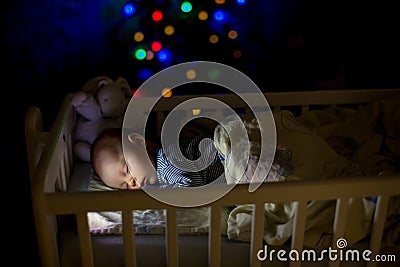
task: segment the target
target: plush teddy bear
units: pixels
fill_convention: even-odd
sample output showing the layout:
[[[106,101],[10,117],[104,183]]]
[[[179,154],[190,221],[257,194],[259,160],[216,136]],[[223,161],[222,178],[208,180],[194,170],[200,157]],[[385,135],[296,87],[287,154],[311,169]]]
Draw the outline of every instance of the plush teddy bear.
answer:
[[[75,109],[78,115],[74,130],[74,150],[77,157],[83,161],[90,162],[90,151],[91,145],[100,133],[105,129],[117,127],[122,127],[122,123],[126,108],[133,94],[131,89],[126,79],[121,77],[114,81],[106,76],[98,76],[88,81],[84,86],[81,91],[77,92],[73,95],[71,104]]]

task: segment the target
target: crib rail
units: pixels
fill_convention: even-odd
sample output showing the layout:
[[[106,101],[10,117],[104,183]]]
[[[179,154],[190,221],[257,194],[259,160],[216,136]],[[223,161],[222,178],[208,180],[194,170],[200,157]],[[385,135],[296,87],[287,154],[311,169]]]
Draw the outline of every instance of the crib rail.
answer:
[[[360,89],[358,90],[345,90],[311,91],[276,92],[264,93],[265,96],[268,102],[271,107],[288,106],[302,106],[325,105],[350,104],[370,103],[378,100],[396,97],[399,97],[400,89]],[[176,96],[169,98],[162,98],[160,105],[155,105],[154,110],[163,110],[170,111],[180,103],[194,97],[199,97],[199,95],[188,96]],[[230,107],[235,108],[242,108],[244,105],[239,96],[233,94],[229,95],[200,95],[206,97],[211,97],[229,104]],[[259,98],[260,94],[252,94],[244,93],[241,95],[248,95],[251,100],[252,97]],[[153,104],[155,98],[150,97],[148,98],[143,98],[143,101],[148,101]],[[210,108],[218,107],[220,106],[210,103]]]
[[[27,140],[27,145],[42,139],[41,149],[33,149],[29,157],[32,185],[32,198],[40,253],[43,266],[59,266],[56,217],[60,215],[75,214],[77,219],[78,231],[82,257],[82,266],[94,266],[92,246],[86,213],[90,211],[100,211],[121,210],[123,214],[123,234],[126,266],[136,266],[136,252],[134,244],[135,238],[131,213],[135,209],[167,209],[166,243],[167,247],[167,266],[178,266],[178,237],[176,207],[170,206],[153,199],[145,191],[81,192],[66,192],[74,161],[72,150],[72,133],[76,115],[70,104],[72,96],[68,94],[62,105],[51,132],[39,134],[39,139]],[[263,245],[264,209],[264,202],[285,202],[294,201],[298,204],[293,231],[292,248],[301,251],[304,239],[306,203],[311,200],[336,200],[333,240],[342,237],[346,228],[347,208],[350,199],[369,196],[377,196],[378,200],[374,216],[370,248],[374,255],[379,253],[385,217],[389,200],[392,195],[399,195],[400,181],[399,177],[386,177],[357,177],[346,179],[335,179],[323,181],[294,181],[282,183],[269,183],[263,185],[253,193],[249,193],[247,185],[238,185],[226,195],[210,204],[209,255],[209,266],[219,266],[221,262],[220,214],[222,207],[243,204],[254,204],[250,257],[249,266],[260,266],[261,262],[257,260],[256,253]],[[314,105],[360,104],[372,102],[381,99],[400,96],[398,89],[381,89],[379,90],[361,90],[339,91],[266,93],[265,95],[271,107],[278,109],[285,106],[301,106],[303,111]],[[159,124],[163,121],[167,112],[171,110],[178,104],[194,96],[178,96],[162,99],[155,107]],[[211,96],[223,101],[233,108],[243,108],[243,103],[234,96]],[[187,194],[183,188],[166,188],[160,193]],[[211,189],[226,192],[224,185],[217,185]],[[38,133],[42,131],[40,118],[36,127]],[[291,266],[300,266],[301,262],[291,262]],[[143,98],[143,102],[155,100]],[[340,263],[331,262],[332,267]],[[370,262],[371,267],[377,262]]]
[[[75,120],[75,112],[71,107],[70,102],[72,98],[72,94],[68,94],[64,99],[52,128],[50,132],[43,132],[42,117],[39,109],[35,107],[29,108],[26,115],[26,135],[31,181],[32,204],[33,208],[39,249],[40,256],[43,262],[43,266],[59,266],[58,245],[58,222],[56,214],[48,213],[46,209],[47,203],[44,197],[44,193],[53,193],[66,191],[74,166],[75,158],[72,149],[72,133]]]
[[[271,183],[262,185],[259,189],[252,193],[248,193],[248,185],[240,184],[227,194],[209,205],[211,209],[210,218],[211,226],[209,234],[209,258],[210,266],[219,266],[221,258],[220,249],[220,229],[212,225],[219,225],[221,207],[234,205],[245,204],[251,199],[254,206],[252,232],[250,266],[260,266],[261,262],[257,260],[257,251],[262,248],[264,220],[264,204],[270,202],[288,202],[295,201],[298,205],[293,232],[292,247],[301,253],[303,245],[306,205],[309,200],[336,200],[337,202],[334,226],[334,237],[343,237],[344,231],[346,227],[347,205],[349,199],[370,196],[379,196],[374,217],[370,249],[375,256],[379,252],[383,229],[383,225],[388,202],[390,196],[399,194],[400,180],[397,176],[389,176],[385,177],[356,177],[345,179],[335,179],[323,181],[294,181],[282,183]],[[158,201],[143,191],[114,191],[112,192],[86,192],[46,194],[47,212],[51,214],[78,214],[78,227],[82,250],[84,266],[93,266],[93,263],[90,238],[86,215],[86,211],[98,211],[123,210],[123,216],[124,242],[126,254],[127,266],[131,266],[135,261],[134,232],[133,232],[131,215],[134,209],[167,209],[167,233],[166,238],[168,261],[168,266],[178,266],[178,237],[176,212],[177,208]],[[192,191],[188,191],[183,188],[168,188],[166,189],[154,189],[157,194],[172,194],[183,197],[196,197]],[[219,192],[226,192],[226,185],[217,185],[209,189]],[[290,266],[300,266],[300,262],[292,262]]]
[[[315,106],[355,105],[356,108],[361,106],[362,104],[371,103],[384,99],[389,99],[395,97],[399,97],[400,93],[400,89],[394,89],[364,90],[361,89],[357,90],[343,90],[321,91],[285,92],[279,92],[263,93],[269,105],[272,110],[279,110],[283,108],[287,108],[300,107],[299,114],[307,111]],[[199,95],[193,95],[191,96],[176,96],[168,98],[161,98],[157,105],[154,106],[153,110],[156,114],[157,133],[159,137],[161,130],[161,126],[169,112],[174,109],[177,111],[181,110],[186,112],[185,117],[195,117],[192,112],[197,110],[197,116],[202,109],[194,106],[192,110],[182,107],[177,107],[180,103],[199,96]],[[255,110],[261,109],[265,111],[265,107],[249,107],[239,95],[232,94],[230,95],[201,95],[203,97],[209,97],[225,103],[231,108],[239,113],[250,114]],[[222,114],[223,110],[218,102],[207,102],[206,110]],[[243,93],[241,96],[245,96],[252,103],[259,103],[260,94],[249,94]],[[139,99],[144,106],[153,104],[157,102],[158,98],[154,97],[148,97]]]

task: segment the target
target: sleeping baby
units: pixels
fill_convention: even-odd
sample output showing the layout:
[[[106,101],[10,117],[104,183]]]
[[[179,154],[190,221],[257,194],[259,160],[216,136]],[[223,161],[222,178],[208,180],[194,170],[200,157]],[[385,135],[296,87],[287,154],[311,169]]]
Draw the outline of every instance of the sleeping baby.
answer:
[[[224,172],[224,168],[218,157],[216,149],[212,146],[212,142],[207,142],[203,143],[203,155],[209,158],[205,160],[210,163],[207,167],[194,172],[181,169],[175,166],[167,157],[163,148],[150,141],[145,141],[144,137],[136,133],[132,133],[127,136],[128,141],[124,152],[122,144],[122,129],[118,128],[104,130],[92,144],[91,151],[91,158],[92,168],[94,172],[101,180],[105,184],[110,187],[117,189],[127,189],[131,190],[140,189],[144,186],[159,184],[159,185],[180,186],[201,186],[215,181],[221,183],[225,183]],[[191,163],[200,156],[198,146],[203,138],[210,137],[206,135],[197,135],[196,137],[180,138],[181,152]]]

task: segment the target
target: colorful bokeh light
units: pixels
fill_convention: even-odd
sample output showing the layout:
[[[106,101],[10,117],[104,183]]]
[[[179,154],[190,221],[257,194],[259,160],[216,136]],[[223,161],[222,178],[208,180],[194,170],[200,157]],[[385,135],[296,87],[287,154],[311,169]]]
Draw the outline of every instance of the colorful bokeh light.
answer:
[[[154,21],[158,21],[157,22],[162,20],[163,18],[163,13],[159,10],[157,10],[153,12],[152,14],[152,18]]]
[[[140,42],[143,41],[144,37],[144,34],[142,32],[138,31],[139,32],[135,32],[133,38],[136,42]]]
[[[192,80],[196,78],[196,71],[192,69],[189,69],[186,73],[186,78],[190,80]]]
[[[167,87],[166,87],[162,89],[161,92],[162,97],[163,97],[167,98],[172,96],[172,92],[171,88]]]
[[[171,58],[171,52],[169,50],[165,49],[161,49],[157,54],[157,59],[161,62],[166,63],[170,62]]]
[[[236,39],[238,37],[238,33],[234,30],[230,30],[228,33],[228,37],[231,39]]]
[[[175,28],[171,25],[169,25],[164,28],[164,32],[166,35],[170,35],[174,34],[175,30]]]
[[[134,54],[136,59],[141,60],[143,60],[146,56],[146,52],[143,48],[139,48],[137,49],[136,49]]]
[[[238,49],[233,52],[233,57],[237,59],[241,57],[242,56],[242,52]]]
[[[213,14],[215,20],[218,21],[223,21],[227,19],[227,13],[225,11],[221,10],[218,10],[214,12],[214,16]]]
[[[124,7],[123,10],[124,14],[129,17],[130,16],[134,15],[136,11],[135,5],[131,3],[127,3]]]
[[[138,78],[143,81],[148,79],[149,78],[153,75],[153,71],[151,69],[147,68],[143,68],[139,71],[138,76]]]
[[[154,57],[154,52],[150,50],[149,49],[146,53],[146,60],[152,60]]]
[[[217,43],[218,43],[219,39],[219,38],[216,34],[212,34],[209,38],[209,42],[214,44]]]
[[[194,116],[198,116],[201,112],[201,109],[194,109],[193,108],[192,113]]]
[[[183,12],[187,13],[191,11],[193,7],[192,8],[192,4],[188,1],[184,1],[181,5],[181,8],[182,12]]]
[[[208,13],[205,11],[200,11],[198,14],[198,19],[204,21],[208,19]]]
[[[162,48],[162,43],[159,41],[154,41],[151,45],[151,49],[155,52],[157,52],[161,50]]]

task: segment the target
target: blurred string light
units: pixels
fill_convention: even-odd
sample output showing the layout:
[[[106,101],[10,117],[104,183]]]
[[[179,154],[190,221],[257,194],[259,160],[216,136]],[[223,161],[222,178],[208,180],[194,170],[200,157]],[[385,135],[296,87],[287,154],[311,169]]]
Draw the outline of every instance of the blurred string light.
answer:
[[[204,21],[208,19],[208,13],[205,11],[203,10],[199,12],[198,15],[198,19]]]
[[[136,42],[140,42],[143,41],[144,37],[144,34],[142,32],[138,31],[139,32],[135,32],[133,37]]]
[[[186,74],[186,78],[190,80],[192,80],[196,78],[196,74],[197,75],[195,70],[191,69],[190,69],[188,70],[187,70]]]
[[[135,5],[132,3],[126,3],[123,8],[124,15],[128,17],[129,17],[135,14],[136,10]]]
[[[204,4],[203,1],[196,2],[196,6],[193,6],[191,1],[186,0],[180,1],[174,1],[157,0],[153,1],[127,0],[130,1],[123,5],[122,14],[126,19],[122,21],[126,24],[122,28],[126,33],[127,38],[124,41],[131,45],[130,53],[132,58],[144,62],[139,65],[140,74],[138,74],[138,78],[142,80],[149,75],[151,69],[163,68],[177,61],[186,60],[185,56],[196,60],[197,54],[193,55],[188,54],[191,50],[179,50],[180,45],[187,47],[191,46],[190,40],[196,40],[215,44],[211,51],[203,51],[209,54],[213,53],[218,57],[220,49],[225,50],[229,49],[231,57],[237,59],[241,57],[242,53],[236,45],[236,42],[223,42],[227,39],[232,40],[237,40],[239,35],[237,30],[239,25],[233,10],[245,5],[247,0],[237,0],[230,2],[223,0],[214,0],[215,5],[209,4]],[[187,79],[194,79],[197,74],[190,69],[186,74]],[[171,44],[168,42],[179,42],[178,46]],[[218,73],[209,74],[215,79]],[[197,34],[196,38],[190,38],[191,34]],[[142,64],[151,64],[149,68],[143,66]],[[148,18],[157,23],[150,24]],[[200,21],[207,21],[207,24],[194,24],[197,23],[204,23]],[[147,61],[152,61],[152,63],[145,63],[144,58]],[[169,44],[171,45],[171,49],[167,48]],[[236,2],[236,7],[231,4]],[[230,47],[224,47],[227,43]],[[168,1],[168,5],[163,4]]]
[[[238,49],[236,49],[233,53],[233,57],[237,59],[241,57],[242,56],[242,52]]]
[[[145,56],[146,60],[152,60],[154,57],[154,52],[150,50],[146,51],[146,58]]]
[[[161,49],[157,54],[157,58],[160,62],[165,63],[169,63],[171,60],[171,52],[167,49]]]
[[[162,43],[159,41],[153,41],[151,45],[151,49],[155,52],[157,52],[161,50],[162,48]]]
[[[180,7],[182,11],[183,12],[187,13],[193,10],[191,9],[193,8],[191,3],[188,1],[184,1],[183,3],[182,1],[181,7]]]
[[[217,10],[215,11],[213,16],[216,21],[226,21],[228,18],[227,12],[226,12],[223,10]]]
[[[218,43],[219,39],[218,35],[214,34],[212,34],[211,36],[210,34],[209,41],[209,42],[214,44]]]
[[[155,10],[152,14],[152,19],[157,22],[161,21],[163,18],[163,13],[159,10]]]
[[[153,75],[153,71],[151,69],[147,68],[143,68],[139,71],[138,76],[138,78],[143,81],[148,79],[149,78]]]
[[[175,28],[171,25],[167,25],[164,29],[164,33],[167,35],[173,35],[175,31]]]
[[[143,48],[139,48],[135,50],[134,53],[135,58],[139,60],[144,60],[142,59],[146,58],[146,50],[143,49]]]
[[[161,95],[166,98],[171,97],[172,95],[172,89],[168,87],[166,87],[161,90]]]
[[[201,109],[194,109],[193,108],[192,113],[194,116],[198,116],[201,112]]]
[[[238,36],[238,35],[237,31],[234,30],[230,30],[228,33],[228,38],[232,39],[236,39]]]
[[[217,80],[220,76],[220,71],[217,69],[213,69],[208,72],[208,76],[210,80]]]

